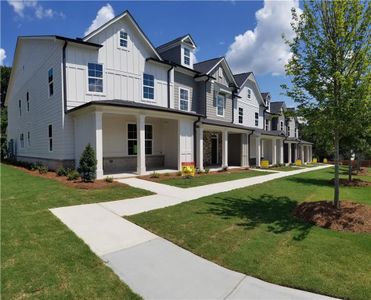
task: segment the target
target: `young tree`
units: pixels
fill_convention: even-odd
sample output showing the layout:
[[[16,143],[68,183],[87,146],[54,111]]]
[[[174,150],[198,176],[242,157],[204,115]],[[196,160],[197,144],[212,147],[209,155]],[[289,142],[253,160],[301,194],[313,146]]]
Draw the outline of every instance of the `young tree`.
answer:
[[[89,143],[85,148],[81,155],[79,166],[78,170],[83,181],[88,182],[93,182],[96,178],[97,161],[96,159],[95,152],[91,145]]]
[[[349,0],[323,1],[306,1],[301,16],[294,9],[292,27],[296,35],[292,41],[287,41],[293,55],[286,67],[286,73],[291,77],[292,87],[282,86],[287,90],[287,95],[293,98],[298,104],[299,111],[309,123],[315,125],[316,134],[329,138],[333,144],[335,161],[334,200],[334,206],[339,208],[339,151],[342,138],[350,135],[359,124],[358,114],[371,109],[369,92],[370,86],[369,62],[370,56],[370,7],[368,1],[356,0]],[[369,123],[362,126],[370,126]]]
[[[2,159],[6,156],[7,152],[7,139],[6,135],[7,123],[7,110],[4,104],[10,77],[11,69],[10,67],[2,66],[0,66],[0,111],[1,109],[0,115],[1,125],[0,123],[1,129],[1,136],[0,140],[1,146],[0,144],[1,150],[1,157]]]

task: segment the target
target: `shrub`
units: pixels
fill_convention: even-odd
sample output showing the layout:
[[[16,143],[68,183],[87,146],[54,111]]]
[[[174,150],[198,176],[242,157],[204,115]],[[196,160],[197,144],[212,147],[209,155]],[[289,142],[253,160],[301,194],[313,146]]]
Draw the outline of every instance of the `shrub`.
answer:
[[[38,169],[39,173],[42,174],[46,174],[48,171],[48,167],[46,166],[39,166]]]
[[[153,171],[150,175],[150,178],[159,178],[160,176],[160,174],[154,171],[154,173]]]
[[[105,179],[105,181],[109,183],[113,183],[113,177],[111,176],[107,176]]]
[[[80,174],[75,170],[71,170],[67,175],[67,180],[71,181],[73,180],[77,180],[80,176]]]
[[[181,176],[182,175],[182,171],[178,171],[176,174],[176,176]]]
[[[65,168],[62,166],[63,167],[59,167],[56,171],[57,176],[67,176],[67,175],[69,172],[69,170]]]
[[[81,177],[84,182],[93,182],[96,178],[97,161],[96,159],[95,152],[91,145],[89,144],[88,144],[81,155],[78,171],[79,171]]]
[[[205,174],[207,174],[211,171],[210,170],[209,168],[205,168]]]

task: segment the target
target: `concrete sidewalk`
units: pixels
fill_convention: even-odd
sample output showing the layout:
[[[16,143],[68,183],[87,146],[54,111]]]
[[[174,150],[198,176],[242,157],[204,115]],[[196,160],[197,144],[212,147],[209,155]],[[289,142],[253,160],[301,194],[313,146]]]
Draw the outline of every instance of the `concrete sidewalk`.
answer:
[[[176,204],[203,196],[242,187],[296,174],[320,169],[327,166],[322,167],[272,174],[189,189],[182,189],[137,179],[128,179],[123,182],[136,186],[158,192],[159,194],[140,198],[102,203],[58,208],[50,210],[92,249],[100,257],[111,267],[116,274],[136,292],[146,299],[292,299],[331,299],[324,296],[271,284],[222,267],[195,255],[122,218],[121,215],[128,215]]]

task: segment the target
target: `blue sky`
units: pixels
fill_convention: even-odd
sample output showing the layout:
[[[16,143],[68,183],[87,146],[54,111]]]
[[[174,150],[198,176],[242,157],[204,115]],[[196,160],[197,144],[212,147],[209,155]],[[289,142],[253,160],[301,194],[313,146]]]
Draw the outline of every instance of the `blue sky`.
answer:
[[[56,34],[71,37],[82,37],[97,16],[98,11],[104,6],[109,8],[111,14],[117,15],[126,9],[130,11],[153,44],[157,46],[181,35],[190,33],[198,46],[196,57],[198,61],[220,56],[226,55],[234,72],[252,71],[256,74],[261,90],[271,92],[273,100],[286,100],[289,105],[293,104],[291,100],[281,95],[280,84],[288,82],[282,67],[289,53],[281,38],[282,31],[289,34],[290,12],[291,6],[298,4],[294,1],[276,2],[253,1],[183,2],[144,2],[110,1],[43,1],[17,2],[11,1],[1,1],[1,48],[5,50],[5,57],[3,64],[10,66],[12,62],[17,36],[26,35]]]

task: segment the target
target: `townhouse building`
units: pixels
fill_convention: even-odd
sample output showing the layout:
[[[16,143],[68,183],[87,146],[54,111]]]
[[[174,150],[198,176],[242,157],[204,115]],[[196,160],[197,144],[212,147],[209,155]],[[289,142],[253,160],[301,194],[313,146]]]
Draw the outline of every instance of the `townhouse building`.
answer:
[[[9,122],[7,132],[10,153],[18,159],[33,162],[40,161],[54,169],[59,166],[78,167],[80,155],[88,142],[95,148],[97,162],[97,177],[128,172],[143,174],[150,170],[165,169],[179,170],[183,162],[195,162],[199,170],[209,166],[260,166],[261,159],[268,159],[271,164],[292,162],[298,157],[304,162],[311,161],[311,144],[298,138],[297,119],[285,116],[289,108],[279,102],[271,102],[269,93],[261,93],[254,73],[233,74],[224,56],[196,63],[194,53],[197,46],[191,35],[187,34],[157,47],[152,44],[129,12],[125,11],[83,38],[74,39],[60,36],[23,36],[18,38],[6,101]]]

